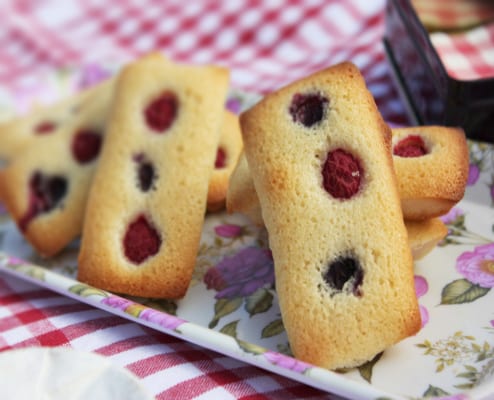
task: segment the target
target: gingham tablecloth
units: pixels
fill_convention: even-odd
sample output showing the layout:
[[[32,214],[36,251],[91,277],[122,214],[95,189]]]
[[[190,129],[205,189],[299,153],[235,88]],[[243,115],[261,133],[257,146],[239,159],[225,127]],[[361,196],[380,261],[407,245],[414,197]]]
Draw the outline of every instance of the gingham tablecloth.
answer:
[[[407,117],[391,81],[381,42],[384,26],[384,1],[351,0],[341,1],[315,0],[232,1],[128,0],[109,2],[97,0],[56,1],[52,0],[0,2],[0,91],[14,101],[21,95],[38,93],[44,74],[56,68],[75,68],[94,63],[120,65],[152,50],[161,50],[170,58],[180,62],[220,64],[229,67],[232,73],[232,87],[255,93],[265,93],[319,69],[344,60],[351,60],[361,69],[385,119],[397,123],[407,123]],[[0,273],[0,350],[31,346],[67,346],[104,355],[137,375],[149,391],[159,399],[296,399],[305,398],[324,399],[336,397],[145,327],[34,285]]]

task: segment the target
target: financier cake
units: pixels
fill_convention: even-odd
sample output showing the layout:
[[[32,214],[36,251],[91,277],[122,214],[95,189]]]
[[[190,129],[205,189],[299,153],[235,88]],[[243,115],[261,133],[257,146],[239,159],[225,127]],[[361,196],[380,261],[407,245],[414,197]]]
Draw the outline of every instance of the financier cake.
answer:
[[[97,163],[100,149],[104,138],[106,120],[113,94],[113,81],[109,80],[93,89],[90,96],[85,95],[84,101],[79,101],[77,109],[72,111],[70,118],[66,117],[63,122],[59,120],[53,132],[41,139],[28,140],[22,147],[18,149],[5,168],[0,170],[0,196],[13,220],[28,242],[43,256],[53,256],[81,234],[88,191]]]
[[[420,126],[416,127],[398,128],[392,130],[392,141],[393,161],[397,179],[403,213],[406,219],[415,220],[434,218],[445,214],[463,198],[468,177],[469,167],[469,155],[465,135],[462,129],[442,126]]]
[[[245,152],[259,198],[274,260],[276,284],[282,318],[293,354],[299,359],[329,369],[357,366],[370,359],[390,346],[417,332],[422,324],[414,288],[413,262],[402,214],[391,157],[391,132],[383,121],[358,69],[352,63],[342,63],[309,76],[270,94],[240,116]]]
[[[446,214],[449,210],[463,198],[468,177],[469,161],[468,147],[464,133],[460,128],[439,126],[417,126],[392,129],[393,155],[393,162],[398,182],[398,187],[404,218],[410,220],[426,220]],[[262,224],[262,216],[258,200],[245,156],[241,154],[238,162],[232,174],[227,194],[227,210],[232,213],[236,212],[245,213],[255,224]]]
[[[237,115],[227,110],[225,110],[217,152],[213,170],[209,184],[207,204],[207,210],[210,212],[215,212],[225,208],[226,197],[231,175],[237,163],[238,158],[242,152],[243,146],[239,123]]]
[[[260,204],[248,166],[244,152],[240,156],[237,164],[231,176],[227,194],[227,212],[232,213],[238,212],[248,217],[250,221],[256,225],[260,226],[264,225]],[[409,220],[405,220],[405,225],[407,229],[408,239],[409,244],[412,254],[414,260],[419,260],[426,256],[447,234],[447,228],[439,218],[429,218],[431,219]]]
[[[430,218],[432,219],[420,220],[405,220],[405,224],[407,229],[409,242],[414,260],[420,260],[433,250],[437,246],[439,242],[445,238],[448,232],[446,225],[442,222],[440,218]]]
[[[224,114],[224,106],[229,80],[229,70],[213,66],[199,66],[181,65],[166,60],[157,52],[125,67],[117,78],[113,107],[108,122],[107,134],[89,196],[79,256],[78,279],[100,288],[136,296],[162,298],[182,298],[186,293],[194,268],[205,215],[209,180],[214,166]]]
[[[0,161],[9,162],[25,146],[34,143],[40,143],[49,137],[56,135],[65,124],[70,123],[87,101],[91,101],[101,89],[98,87],[105,84],[99,84],[92,87],[76,93],[51,105],[39,106],[29,112],[25,115],[20,115],[0,124]]]

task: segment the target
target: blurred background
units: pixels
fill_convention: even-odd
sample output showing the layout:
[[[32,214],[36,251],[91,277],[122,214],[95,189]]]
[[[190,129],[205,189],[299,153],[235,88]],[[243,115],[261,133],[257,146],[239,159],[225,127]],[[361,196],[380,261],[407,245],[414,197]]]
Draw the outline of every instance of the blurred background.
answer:
[[[46,91],[47,84],[57,70],[57,79],[66,78],[67,86],[59,90],[70,90],[71,85],[81,79],[87,82],[106,69],[113,70],[143,54],[157,49],[173,60],[194,63],[214,63],[229,67],[232,74],[232,87],[250,92],[264,93],[317,70],[338,62],[348,60],[352,61],[361,69],[384,116],[389,122],[406,123],[406,116],[390,79],[382,43],[385,13],[385,0],[348,0],[342,1],[310,0],[306,1],[284,0],[182,1],[126,0],[103,2],[99,0],[23,0],[1,2],[0,10],[0,107],[10,103],[14,94],[17,107],[21,110],[27,110],[34,99],[39,102],[50,102],[61,94],[56,91]]]

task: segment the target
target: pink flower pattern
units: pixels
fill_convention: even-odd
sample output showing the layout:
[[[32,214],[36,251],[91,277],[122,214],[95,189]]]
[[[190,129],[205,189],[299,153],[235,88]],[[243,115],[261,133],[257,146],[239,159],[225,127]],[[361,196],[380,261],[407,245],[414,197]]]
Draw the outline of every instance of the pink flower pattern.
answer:
[[[230,111],[236,114],[240,113],[242,106],[242,104],[241,99],[240,99],[236,97],[232,97],[228,99],[226,103],[226,108]]]
[[[181,325],[187,321],[166,313],[151,309],[152,308],[146,308],[139,314],[139,318],[159,325],[167,329],[171,330],[175,330]]]
[[[220,225],[215,227],[214,229],[216,234],[221,237],[228,238],[233,238],[238,237],[242,235],[242,227],[238,225],[232,224],[223,224],[225,225]]]
[[[453,207],[448,213],[440,217],[440,218],[444,224],[454,224],[457,220],[460,217],[464,215],[464,212],[460,209],[456,207]]]
[[[424,277],[417,275],[414,277],[415,285],[415,289],[417,298],[419,298],[426,294],[428,291],[428,285],[427,281]],[[422,328],[428,323],[429,319],[429,314],[427,309],[425,306],[419,305],[419,310],[421,315],[422,327]]]
[[[269,351],[264,352],[264,357],[271,363],[296,372],[303,373],[308,369],[312,367],[312,365],[296,359],[277,352]]]
[[[11,265],[21,265],[26,263],[26,261],[21,259],[14,256],[9,256],[8,259],[8,263]]]
[[[256,247],[247,247],[232,256],[223,258],[216,266],[209,269],[203,278],[207,288],[217,290],[216,299],[225,298],[229,299],[249,296],[262,287],[274,285],[274,273],[272,257],[270,251]]]
[[[124,311],[130,306],[136,303],[126,299],[119,296],[112,295],[103,299],[101,302],[113,308],[118,309],[122,311]]]
[[[480,175],[480,169],[478,165],[473,163],[471,163],[469,167],[469,172],[467,180],[467,185],[471,186],[475,184],[478,180]]]
[[[494,287],[494,243],[490,243],[478,246],[473,249],[473,251],[468,251],[461,254],[457,259],[456,268],[458,272],[471,282],[485,288],[490,288]]]

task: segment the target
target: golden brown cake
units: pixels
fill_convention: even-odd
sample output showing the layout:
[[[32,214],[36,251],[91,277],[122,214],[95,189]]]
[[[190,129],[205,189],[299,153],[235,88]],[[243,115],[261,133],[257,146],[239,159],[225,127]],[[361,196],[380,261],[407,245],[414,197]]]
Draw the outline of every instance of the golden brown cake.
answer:
[[[10,162],[24,146],[36,143],[40,143],[47,138],[57,135],[59,131],[64,130],[65,124],[70,124],[80,109],[86,107],[87,101],[91,102],[97,92],[101,90],[99,86],[105,84],[103,83],[90,88],[86,89],[56,103],[46,106],[39,106],[34,109],[25,115],[20,115],[0,124],[0,159],[4,162]]]
[[[240,213],[245,215],[255,224],[259,226],[264,226],[258,195],[255,190],[254,183],[248,167],[244,152],[242,153],[234,170],[231,178],[227,196],[227,211],[231,213]],[[430,219],[412,221],[410,220],[405,220],[405,225],[407,229],[409,243],[414,260],[419,260],[426,256],[447,234],[447,228],[439,218],[434,218]]]
[[[463,197],[468,177],[468,148],[464,134],[460,129],[440,126],[415,126],[417,127],[397,128],[392,130],[394,151],[400,154],[393,155],[393,163],[395,167],[402,207],[405,219],[416,220],[426,220],[446,214]],[[245,157],[242,153],[232,174],[227,194],[227,209],[229,213],[238,212],[247,215],[255,224],[263,225],[259,202]]]
[[[463,129],[438,126],[419,126],[393,129],[392,134],[392,140],[393,162],[396,173],[402,208],[405,219],[413,220],[428,219],[444,215],[463,198],[468,177],[469,165],[469,157],[468,148]]]
[[[400,205],[390,148],[391,133],[382,119],[359,71],[353,64],[343,63],[318,72],[268,95],[240,117],[245,152],[259,198],[274,260],[276,284],[282,318],[292,351],[297,358],[328,369],[335,369],[359,365],[401,340],[418,332],[421,322],[414,286],[413,262]]]
[[[224,209],[229,181],[243,147],[242,139],[237,115],[227,110],[226,109],[221,130],[220,138],[215,163],[215,167],[210,178],[207,205],[208,212],[215,212]]]
[[[228,213],[240,213],[245,215],[255,224],[259,226],[264,225],[261,208],[254,184],[244,152],[242,152],[239,157],[238,161],[231,175],[226,198],[226,209]]]
[[[81,234],[88,190],[97,162],[105,131],[105,124],[113,93],[113,81],[108,81],[91,91],[91,95],[86,97],[84,102],[79,102],[77,109],[58,126],[53,134],[48,135],[41,140],[30,140],[21,147],[16,149],[16,153],[4,170],[0,170],[0,195],[11,217],[29,243],[43,256],[53,256]]]
[[[208,186],[218,147],[229,75],[227,69],[211,66],[189,66],[172,63],[157,53],[124,67],[118,78],[112,111],[109,117],[107,136],[102,151],[99,166],[90,191],[79,256],[78,279],[100,288],[138,296],[162,298],[182,298],[187,291],[195,264],[206,208]]]
[[[445,238],[448,232],[448,229],[442,221],[438,218],[433,218],[431,219],[416,221],[405,220],[405,224],[407,229],[409,243],[414,260],[420,260],[433,250],[437,245],[441,241]]]

